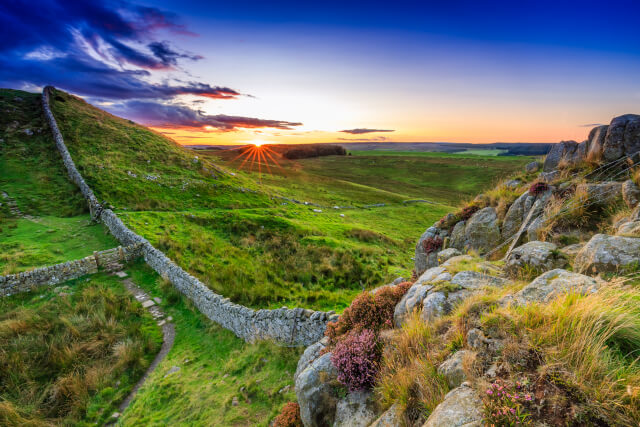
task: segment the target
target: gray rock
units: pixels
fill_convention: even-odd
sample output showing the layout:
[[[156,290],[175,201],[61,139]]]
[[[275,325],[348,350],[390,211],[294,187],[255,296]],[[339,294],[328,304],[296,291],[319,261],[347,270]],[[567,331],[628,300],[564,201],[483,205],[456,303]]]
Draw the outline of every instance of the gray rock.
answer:
[[[429,321],[446,313],[445,303],[447,303],[447,296],[442,292],[431,292],[423,299],[422,304],[422,309],[421,318],[425,321]]]
[[[492,249],[500,243],[500,231],[497,222],[497,215],[494,207],[486,207],[475,213],[468,221],[465,228],[465,246],[471,249],[482,251],[487,251]]]
[[[394,325],[399,328],[407,317],[416,310],[421,310],[424,299],[428,296],[429,291],[434,287],[430,284],[436,281],[451,280],[451,275],[442,267],[434,267],[424,272],[411,287],[396,306],[394,312]]]
[[[295,382],[295,390],[303,424],[307,427],[321,427],[332,425],[335,419],[336,409],[338,401],[332,382],[337,380],[337,371],[330,361],[331,353],[326,353],[318,358],[299,374]]]
[[[423,427],[481,427],[483,423],[483,403],[477,392],[467,383],[463,383],[460,387],[456,388],[448,393],[442,402],[436,407],[427,420]]]
[[[566,160],[567,158],[571,158],[578,147],[578,143],[575,141],[561,141],[553,146],[547,155],[546,155],[543,167],[543,172],[550,172],[556,170],[563,160]]]
[[[437,260],[438,264],[441,264],[453,257],[456,256],[462,255],[462,253],[458,250],[457,249],[452,247],[439,252],[438,252],[437,256]]]
[[[626,222],[620,225],[617,229],[616,236],[632,237],[640,237],[640,221],[632,221],[630,222]]]
[[[534,302],[547,302],[556,297],[562,294],[570,292],[582,294],[592,293],[596,291],[600,288],[601,283],[591,277],[561,269],[555,269],[542,274],[514,295],[506,297],[501,300],[501,304],[506,304],[513,303],[517,305],[525,305]]]
[[[569,245],[562,248],[561,247],[561,252],[571,257],[573,257],[577,255],[580,250],[584,247],[586,243],[577,243],[575,244]]]
[[[326,337],[321,340],[307,347],[300,358],[298,362],[296,371],[294,375],[294,383],[300,374],[314,361],[320,356],[322,351],[328,343],[328,338]]]
[[[482,354],[488,353],[492,354],[496,353],[502,349],[503,345],[502,341],[495,339],[487,338],[484,334],[480,329],[475,328],[470,330],[467,334],[467,343],[470,348]]]
[[[614,272],[624,268],[640,263],[640,238],[617,236],[612,236],[601,234],[596,234],[592,238],[577,255],[574,264],[574,269],[579,272],[587,274],[596,274],[602,272]]]
[[[534,219],[528,227],[526,232],[527,236],[526,236],[528,241],[535,241],[539,239],[539,235],[545,224],[546,220],[544,215],[540,215]]]
[[[622,197],[622,183],[613,181],[608,182],[592,183],[587,183],[579,184],[576,188],[576,192],[585,192],[589,200],[589,201],[596,202],[600,204],[608,204],[614,202]]]
[[[445,378],[450,388],[454,388],[458,386],[467,379],[464,367],[465,363],[472,363],[476,356],[475,352],[467,350],[459,350],[442,363],[438,368],[437,372]]]
[[[626,180],[622,185],[622,195],[625,202],[630,209],[632,209],[636,207],[640,201],[640,188],[631,180]]]
[[[603,159],[609,162],[620,158],[626,154],[630,155],[640,150],[640,116],[633,114],[627,114],[613,118],[609,125],[607,131],[605,138],[602,154]]]
[[[513,179],[515,180],[510,180],[505,183],[505,186],[509,188],[516,188],[522,185],[522,181],[517,179]]]
[[[534,162],[528,163],[525,167],[525,171],[528,173],[533,173],[537,172],[540,168],[540,163],[536,161],[532,161]]]
[[[371,392],[351,392],[337,403],[335,416],[334,427],[366,427],[376,420],[375,403]]]
[[[560,173],[557,169],[549,172],[543,172],[539,174],[539,179],[545,182],[550,183],[557,179],[560,175]]]
[[[402,418],[402,413],[399,404],[394,403],[391,407],[380,416],[375,422],[370,425],[370,427],[395,427],[403,425]]]
[[[504,286],[507,281],[505,279],[474,271],[463,271],[458,273],[451,279],[451,283],[468,290],[478,290],[487,287],[497,287]]]
[[[550,242],[532,241],[516,248],[509,254],[505,261],[505,270],[508,274],[516,276],[521,271],[525,268],[529,267],[541,272],[564,267],[567,263],[566,258],[559,256],[556,245]]]
[[[439,238],[444,239],[446,236],[444,231],[436,227],[429,227],[421,236],[416,245],[414,261],[415,263],[414,267],[417,275],[419,275],[429,268],[437,266],[437,252],[426,253],[423,244],[427,239]]]
[[[526,191],[517,199],[513,203],[508,210],[503,221],[502,228],[502,237],[506,239],[510,237],[518,231],[532,206],[535,201],[536,197],[531,195]]]
[[[590,132],[588,138],[588,148],[587,157],[589,160],[596,161],[601,159],[603,152],[605,139],[608,127],[608,125],[601,125],[593,128]]]
[[[449,246],[455,248],[459,250],[463,250],[465,245],[465,233],[466,221],[459,221],[454,227],[451,234]]]

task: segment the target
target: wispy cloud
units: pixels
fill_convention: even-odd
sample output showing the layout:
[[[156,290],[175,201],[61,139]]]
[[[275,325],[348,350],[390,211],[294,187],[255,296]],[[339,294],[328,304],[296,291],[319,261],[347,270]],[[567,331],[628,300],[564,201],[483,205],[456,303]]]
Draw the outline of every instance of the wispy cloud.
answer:
[[[357,129],[352,129],[342,130],[338,132],[353,134],[365,134],[369,133],[386,132],[393,132],[396,130],[384,129],[380,129],[360,128],[355,128]]]
[[[593,127],[605,125],[601,123],[591,123],[589,124],[582,124],[577,126],[582,127]]]
[[[380,137],[364,138],[338,138],[339,141],[352,142],[381,142],[390,141],[390,138],[379,136]]]
[[[108,106],[108,110],[119,115],[123,115],[146,125],[157,127],[174,129],[178,128],[196,131],[222,131],[226,132],[236,130],[240,128],[271,128],[289,130],[303,123],[279,120],[263,119],[239,116],[232,116],[220,114],[216,115],[208,115],[199,110],[195,110],[188,106],[179,104],[166,104],[150,101],[132,100]]]

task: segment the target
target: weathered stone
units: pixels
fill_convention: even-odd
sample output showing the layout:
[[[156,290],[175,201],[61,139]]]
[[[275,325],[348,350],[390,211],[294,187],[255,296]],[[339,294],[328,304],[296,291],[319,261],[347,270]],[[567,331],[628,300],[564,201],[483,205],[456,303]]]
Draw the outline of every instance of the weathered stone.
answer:
[[[596,202],[603,205],[614,202],[622,197],[622,185],[620,182],[610,181],[609,182],[589,183],[579,184],[576,188],[576,192],[578,193],[582,192],[586,194],[590,202]]]
[[[424,242],[430,239],[443,239],[445,236],[442,230],[436,227],[429,227],[421,236],[416,245],[415,251],[414,264],[415,272],[419,275],[429,268],[437,266],[437,251],[428,253],[425,251]]]
[[[300,413],[303,424],[307,427],[322,427],[332,425],[334,421],[336,412],[336,408],[338,400],[332,383],[337,380],[337,371],[330,361],[331,353],[326,353],[318,358],[299,374],[295,382],[295,390],[298,403],[300,407]]]
[[[593,128],[590,132],[588,138],[588,147],[587,158],[592,161],[597,161],[601,159],[604,147],[605,138],[607,133],[608,125],[601,125]]]
[[[522,181],[517,179],[513,179],[515,180],[510,180],[505,183],[505,186],[509,188],[516,188],[522,185]]]
[[[570,245],[561,248],[561,252],[571,257],[575,257],[578,253],[585,245],[587,243],[578,243]]]
[[[632,237],[640,237],[640,221],[632,221],[630,222],[626,222],[620,225],[617,229],[616,236]]]
[[[521,290],[514,295],[503,298],[500,303],[506,304],[513,303],[519,305],[525,305],[534,302],[547,302],[560,295],[568,292],[583,294],[593,293],[598,290],[600,286],[600,282],[588,276],[559,269],[554,269],[539,276]]]
[[[328,343],[328,338],[326,337],[321,340],[307,347],[298,361],[297,367],[296,371],[294,375],[294,382],[303,371],[320,356],[322,352]]]
[[[530,194],[527,190],[517,199],[513,203],[508,210],[504,218],[502,226],[502,237],[505,239],[509,238],[518,231],[532,206],[535,201],[536,197]]]
[[[475,352],[467,350],[459,350],[442,363],[438,368],[438,373],[444,377],[445,377],[450,388],[454,388],[458,386],[467,379],[465,369],[465,365],[473,363],[476,356]]]
[[[579,144],[575,141],[561,141],[553,146],[547,155],[546,155],[543,167],[543,172],[550,172],[556,170],[563,160],[564,159],[573,155],[577,148]]]
[[[632,209],[636,207],[640,201],[640,188],[631,180],[626,180],[622,185],[622,195],[625,202],[630,209]]]
[[[540,163],[536,161],[535,161],[528,163],[525,167],[525,171],[528,173],[533,173],[537,172],[540,168]]]
[[[434,287],[430,284],[436,281],[451,280],[451,275],[442,267],[434,267],[424,272],[411,287],[396,306],[394,312],[394,326],[400,327],[408,315],[410,315],[414,310],[418,310],[422,307],[423,301],[427,296],[428,292]]]
[[[554,171],[547,172],[543,172],[539,174],[539,179],[543,181],[548,183],[552,183],[554,181],[560,176],[560,172],[557,170],[552,170]]]
[[[465,229],[465,246],[478,251],[487,251],[492,249],[500,243],[500,231],[497,222],[497,215],[494,207],[488,207],[482,209],[474,214],[467,223]]]
[[[397,427],[402,425],[402,415],[401,410],[399,404],[394,403],[391,407],[380,416],[375,422],[370,425],[370,427]]]
[[[546,221],[544,215],[540,215],[533,220],[527,229],[526,236],[528,241],[534,241],[538,240],[538,239]]]
[[[459,250],[463,250],[465,245],[465,231],[466,221],[459,221],[454,227],[451,234],[449,246],[455,248]]]
[[[505,279],[474,271],[463,271],[458,273],[451,279],[451,283],[459,286],[465,289],[472,290],[478,290],[487,287],[499,287],[504,285],[507,281]]]
[[[617,236],[612,236],[601,234],[596,234],[592,238],[577,255],[574,264],[574,269],[579,272],[587,274],[596,274],[602,272],[614,272],[629,267],[640,264],[640,238]]]
[[[508,256],[505,262],[505,271],[509,274],[516,276],[525,268],[530,268],[536,271],[542,272],[563,267],[567,264],[566,258],[559,253],[555,244],[548,242],[532,241],[514,249]]]
[[[494,354],[501,350],[503,346],[502,341],[495,339],[489,338],[488,339],[480,329],[475,328],[470,330],[467,334],[467,342],[470,348],[482,354],[488,353]]]
[[[441,403],[436,407],[427,420],[423,427],[481,427],[483,423],[483,403],[477,392],[467,383],[463,383],[462,385],[449,392]]]
[[[447,296],[442,292],[431,292],[423,299],[422,304],[422,309],[421,318],[425,321],[429,321],[435,318],[440,316],[445,313],[445,307],[444,307],[447,302]]]
[[[337,403],[335,416],[334,427],[366,427],[376,420],[375,407],[373,396],[371,392],[351,392]]]
[[[640,116],[633,114],[627,114],[613,118],[607,129],[602,155],[604,160],[609,162],[620,158],[626,154],[630,155],[636,152],[640,151]]]
[[[462,255],[462,253],[458,250],[457,249],[452,247],[439,252],[438,251],[437,258],[438,264],[441,264],[445,262],[452,257]]]

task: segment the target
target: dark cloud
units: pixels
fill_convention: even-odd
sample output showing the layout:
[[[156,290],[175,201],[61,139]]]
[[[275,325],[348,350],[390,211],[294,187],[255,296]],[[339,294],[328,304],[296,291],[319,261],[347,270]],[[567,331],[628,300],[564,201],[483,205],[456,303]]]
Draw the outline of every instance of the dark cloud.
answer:
[[[200,56],[177,51],[167,42],[154,40],[154,34],[159,30],[192,36],[183,25],[179,24],[175,15],[150,7],[142,7],[120,0],[105,2],[97,0],[39,0],[36,5],[32,1],[12,0],[3,3],[0,12],[0,85],[13,87],[51,84],[81,95],[113,99],[152,98],[168,99],[177,95],[188,94],[217,99],[232,99],[241,95],[234,89],[196,82],[152,83],[148,81],[152,71],[176,69],[179,60],[199,60]]]
[[[338,138],[339,141],[352,142],[382,142],[389,141],[390,139],[386,137],[380,136],[379,137],[367,138]]]
[[[592,127],[601,126],[605,124],[597,123],[592,123],[590,124],[583,124],[578,126],[581,127]]]
[[[396,130],[382,129],[377,129],[361,128],[357,128],[355,129],[342,130],[338,132],[340,132],[352,134],[364,134],[368,133],[385,132],[393,132]]]
[[[212,130],[225,131],[231,131],[241,128],[272,128],[289,130],[296,126],[302,125],[302,123],[237,116],[219,115],[208,115],[184,105],[164,104],[146,101],[133,100],[107,107],[107,109],[115,114],[122,115],[149,126],[172,128],[181,128],[202,131]]]

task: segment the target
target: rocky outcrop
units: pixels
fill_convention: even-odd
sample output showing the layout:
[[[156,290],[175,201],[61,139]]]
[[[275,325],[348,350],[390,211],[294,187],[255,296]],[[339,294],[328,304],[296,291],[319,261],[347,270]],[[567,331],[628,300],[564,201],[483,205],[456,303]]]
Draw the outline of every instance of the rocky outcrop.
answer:
[[[590,132],[587,140],[588,142],[587,159],[594,161],[600,160],[602,158],[602,154],[606,135],[608,127],[608,125],[601,125],[593,128]]]
[[[601,272],[614,272],[622,270],[626,267],[633,267],[640,264],[640,238],[617,236],[612,236],[601,234],[595,234],[577,255],[574,264],[574,269],[579,272],[586,274],[597,274]]]
[[[576,188],[576,192],[586,194],[589,201],[603,205],[615,202],[622,197],[622,183],[613,181],[607,181],[609,182],[589,183],[580,184]]]
[[[396,306],[394,313],[394,323],[396,327],[400,327],[406,318],[413,312],[422,308],[423,302],[433,287],[432,283],[438,281],[446,281],[451,279],[451,275],[442,267],[434,267],[424,272],[416,281],[407,292]]]
[[[576,152],[586,151],[586,144],[582,149],[578,149],[579,144],[575,141],[561,141],[553,146],[545,158],[543,169],[544,172],[550,172],[557,169],[562,162],[568,162],[573,161],[576,157]]]
[[[339,401],[336,406],[335,419],[333,427],[366,427],[376,420],[375,403],[371,392],[359,391],[361,392],[351,392]]]
[[[615,117],[608,126],[602,151],[603,160],[610,161],[616,160],[625,155],[630,155],[640,151],[640,115],[630,114]]]
[[[466,376],[465,365],[469,366],[473,364],[476,357],[476,353],[468,350],[461,350],[457,351],[440,365],[436,371],[445,378],[450,388],[454,388],[459,386],[467,379]]]
[[[425,231],[421,236],[416,245],[414,261],[414,267],[416,274],[420,275],[429,268],[434,267],[438,265],[437,256],[437,250],[427,252],[426,244],[425,242],[438,240],[443,241],[448,235],[447,231],[434,226],[432,226]]]
[[[402,418],[402,413],[399,404],[395,403],[386,411],[373,423],[369,427],[397,427],[403,425]]]
[[[459,286],[464,289],[471,290],[478,290],[487,287],[497,287],[504,286],[507,282],[507,280],[487,274],[474,271],[461,271],[454,276],[451,280],[452,284]]]
[[[573,293],[586,294],[594,292],[598,290],[601,284],[598,280],[581,274],[569,272],[561,269],[555,269],[542,274],[514,295],[505,297],[501,301],[502,304],[509,304],[526,305],[533,302],[547,302],[556,297],[562,294],[571,292]]]
[[[300,374],[312,363],[319,357],[322,355],[322,351],[325,349],[328,344],[328,337],[326,337],[321,340],[307,347],[300,358],[297,365],[296,371],[294,375],[294,383]]]
[[[617,229],[616,235],[626,237],[636,237],[636,238],[640,237],[640,221],[631,221],[629,222],[625,222],[619,225]]]
[[[556,245],[550,242],[532,241],[514,249],[508,256],[505,261],[505,271],[511,275],[516,276],[525,269],[532,269],[541,273],[550,270],[563,267],[567,264],[567,260],[557,249]]]
[[[632,209],[636,207],[640,202],[640,188],[631,180],[626,180],[622,185],[622,196],[628,208]]]
[[[335,418],[338,401],[337,394],[335,390],[334,383],[337,379],[337,372],[330,359],[332,353],[327,353],[312,361],[298,376],[295,382],[295,390],[300,410],[301,419],[305,427],[323,427],[332,425]]]
[[[442,251],[438,252],[437,256],[437,260],[438,264],[441,264],[447,261],[451,258],[456,256],[463,255],[460,251],[455,248],[449,248]]]
[[[533,173],[537,172],[540,168],[540,163],[536,161],[532,161],[534,162],[528,163],[525,167],[526,174],[527,173]]]
[[[483,403],[477,392],[467,383],[463,383],[462,385],[449,392],[441,403],[436,407],[427,420],[423,427],[481,427],[483,422]]]
[[[493,207],[487,207],[478,211],[466,222],[462,221],[457,223],[452,232],[450,242],[450,246],[459,250],[465,250],[470,249],[485,252],[492,249],[499,244],[501,238],[496,211]]]

